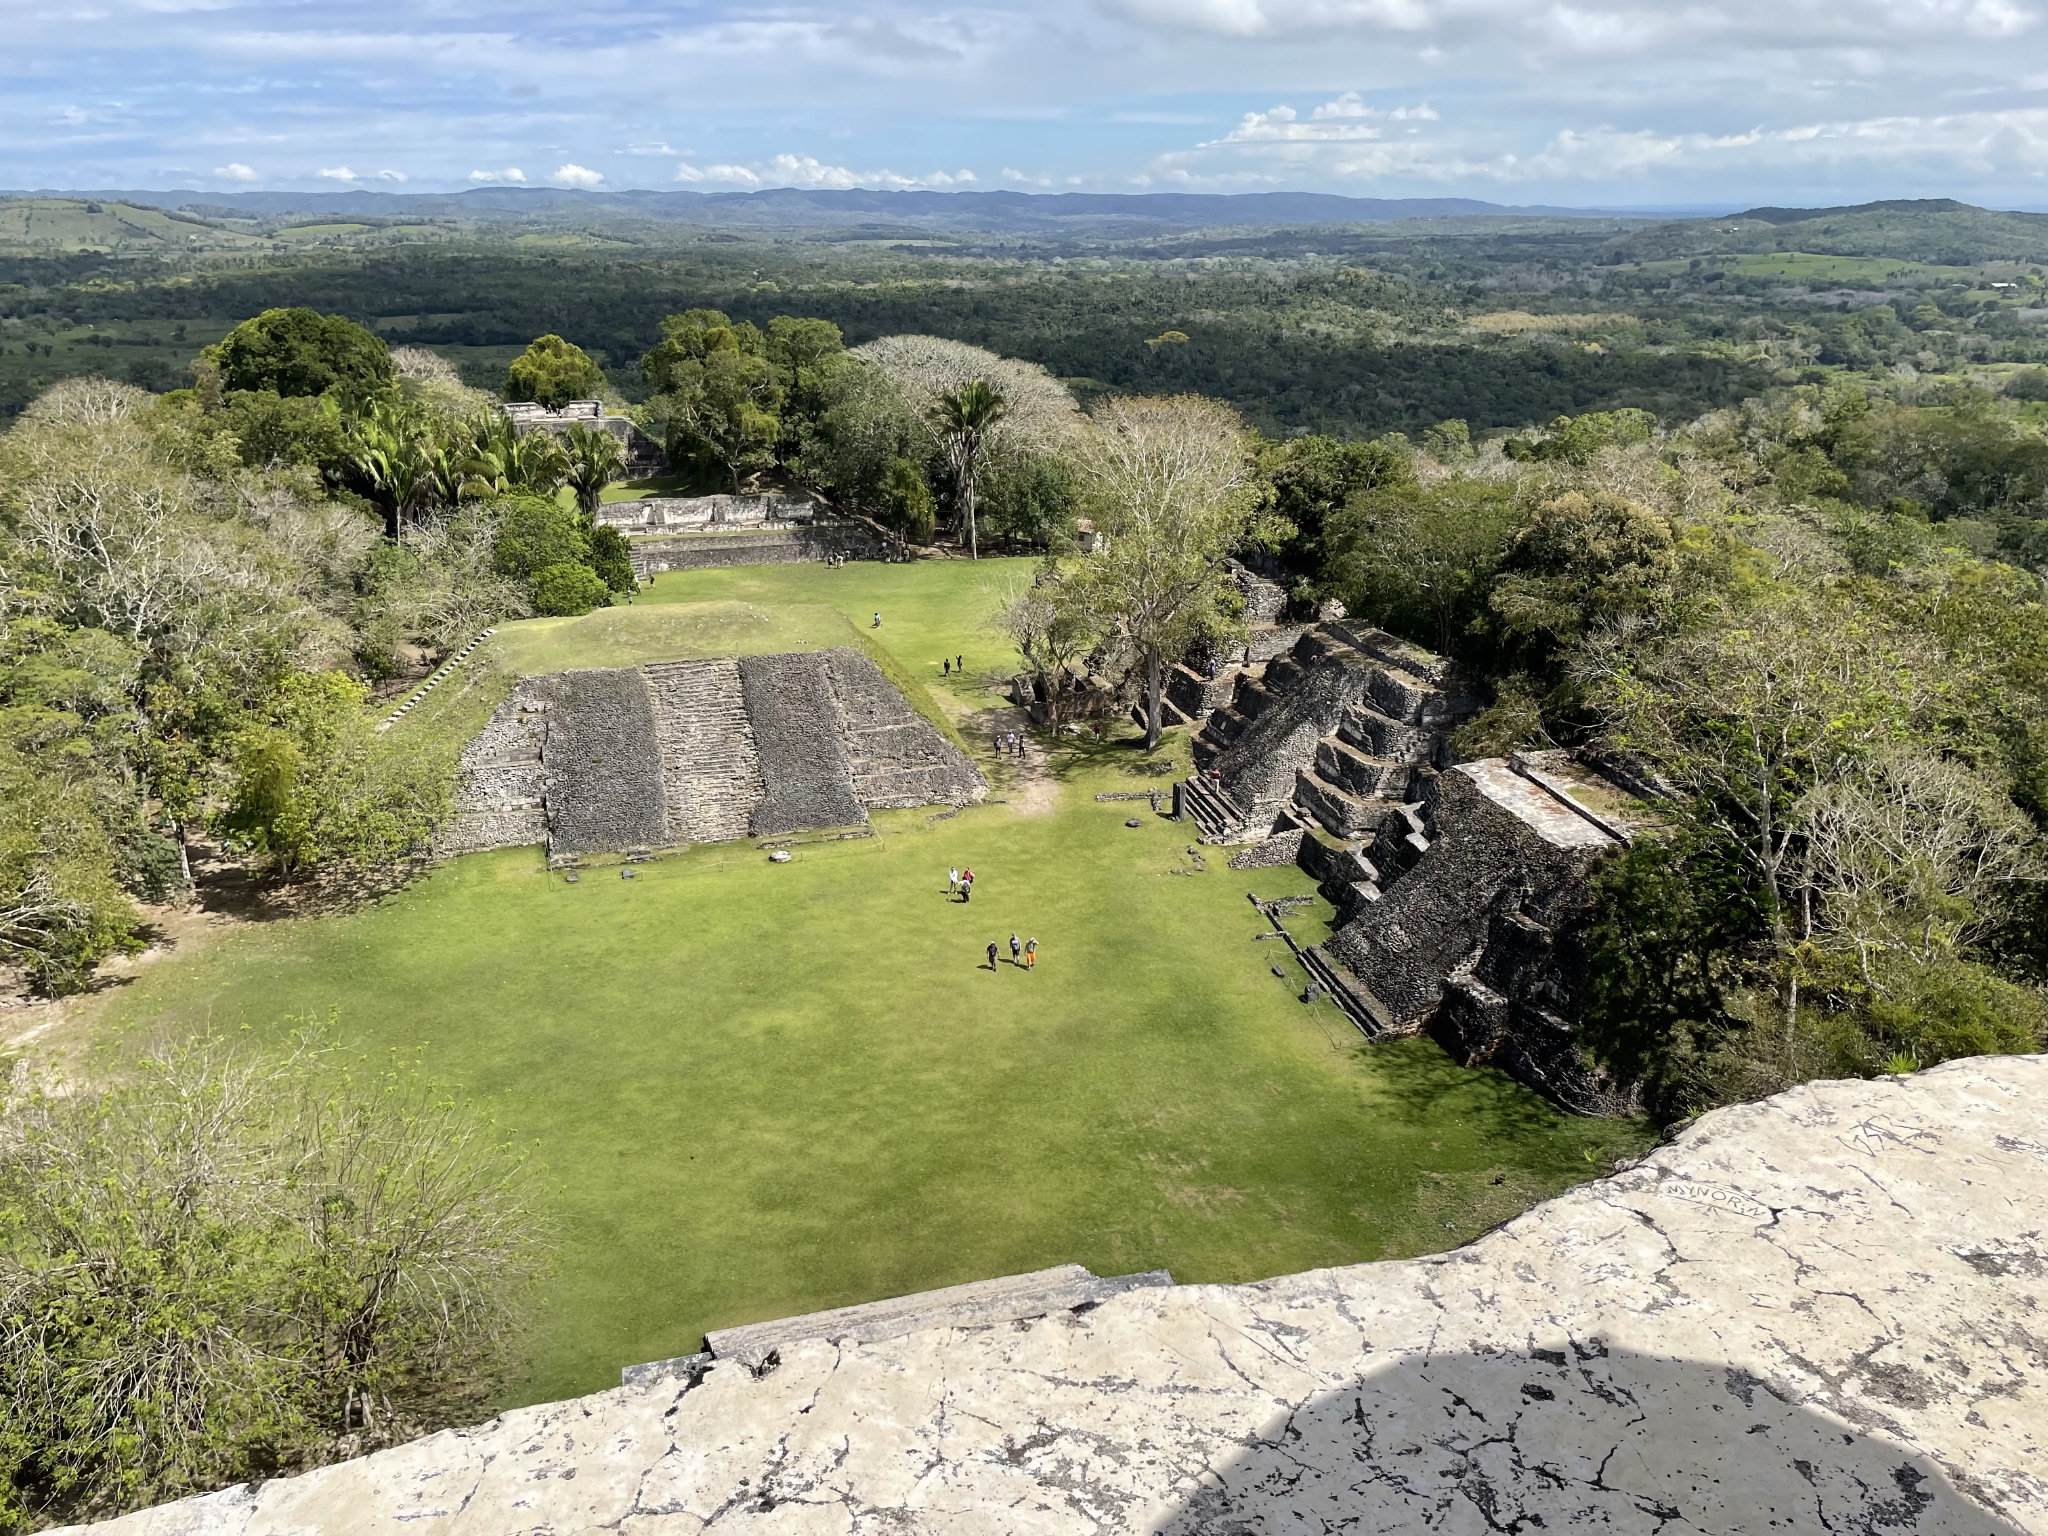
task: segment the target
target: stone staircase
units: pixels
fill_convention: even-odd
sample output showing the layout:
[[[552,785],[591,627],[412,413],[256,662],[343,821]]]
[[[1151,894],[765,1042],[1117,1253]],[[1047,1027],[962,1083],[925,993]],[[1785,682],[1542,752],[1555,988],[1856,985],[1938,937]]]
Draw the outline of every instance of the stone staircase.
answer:
[[[1240,840],[1249,822],[1249,814],[1218,784],[1196,775],[1176,784],[1173,791],[1173,812],[1175,820],[1192,820],[1197,826],[1204,842],[1227,842]]]
[[[685,1376],[713,1361],[732,1360],[757,1372],[772,1366],[782,1349],[804,1341],[875,1343],[931,1328],[985,1328],[1089,1307],[1128,1291],[1172,1286],[1172,1275],[1164,1270],[1101,1278],[1076,1263],[1034,1272],[949,1287],[869,1303],[710,1332],[703,1354],[625,1368],[621,1385],[666,1377]]]
[[[731,658],[651,664],[643,668],[653,710],[668,811],[668,836],[671,844],[729,841],[748,836],[751,811],[763,799],[764,791],[752,728],[745,709],[737,662]]]

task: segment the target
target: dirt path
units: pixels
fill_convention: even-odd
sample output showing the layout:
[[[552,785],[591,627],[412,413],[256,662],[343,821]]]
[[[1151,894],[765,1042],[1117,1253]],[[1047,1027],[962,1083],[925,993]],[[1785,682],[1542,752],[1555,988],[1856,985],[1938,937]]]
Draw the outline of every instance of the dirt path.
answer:
[[[1058,803],[1061,787],[1051,771],[1052,753],[1030,733],[1027,714],[1015,707],[984,710],[961,721],[963,734],[976,751],[977,764],[991,783],[992,797],[1006,800],[1017,814],[1031,816],[1051,815]],[[1014,731],[1022,734],[1022,753],[993,751],[996,736]]]

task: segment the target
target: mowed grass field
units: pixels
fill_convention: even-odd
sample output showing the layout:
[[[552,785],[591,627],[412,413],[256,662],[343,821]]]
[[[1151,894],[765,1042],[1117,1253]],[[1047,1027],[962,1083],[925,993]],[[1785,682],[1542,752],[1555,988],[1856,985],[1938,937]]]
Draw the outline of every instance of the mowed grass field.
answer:
[[[365,910],[240,929],[144,971],[110,1003],[115,1039],[211,1029],[277,1039],[310,1018],[371,1055],[419,1053],[434,1075],[530,1152],[554,1258],[509,1402],[550,1399],[613,1385],[621,1365],[694,1351],[706,1329],[1073,1261],[1105,1274],[1165,1267],[1182,1281],[1229,1281],[1446,1248],[1642,1146],[1640,1125],[1571,1120],[1496,1072],[1460,1070],[1425,1041],[1369,1048],[1329,1005],[1299,1002],[1303,979],[1245,898],[1309,892],[1298,870],[1235,872],[1144,803],[1093,798],[1168,783],[1127,743],[1060,749],[1034,793],[997,772],[996,802],[958,812],[883,812],[865,840],[807,843],[778,866],[748,843],[701,848],[643,867],[631,882],[601,868],[568,885],[531,849],[465,857]],[[1008,659],[972,622],[987,583],[1016,572],[984,564],[763,568],[662,578],[653,595],[674,602],[873,614],[903,664],[963,718],[993,701],[939,675],[942,648],[993,675]],[[945,871],[960,863],[980,876],[971,906],[947,899]],[[1041,943],[1034,973],[1008,963],[1010,932]],[[1304,939],[1322,936],[1330,914],[1320,900],[1291,920]],[[560,653],[582,658],[572,626]]]

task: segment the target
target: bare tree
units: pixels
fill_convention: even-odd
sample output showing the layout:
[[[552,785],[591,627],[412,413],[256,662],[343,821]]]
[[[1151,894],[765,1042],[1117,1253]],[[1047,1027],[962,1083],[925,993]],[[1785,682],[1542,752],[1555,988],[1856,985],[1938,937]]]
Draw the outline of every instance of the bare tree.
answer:
[[[1164,670],[1200,636],[1225,632],[1237,621],[1236,591],[1223,562],[1253,531],[1257,505],[1252,489],[1248,438],[1234,410],[1221,403],[1194,395],[1165,398],[1110,398],[1095,406],[1079,463],[1087,498],[1102,546],[1070,564],[1067,578],[1076,602],[1097,633],[1121,643],[1142,675],[1147,723],[1146,750],[1156,747],[1162,728],[1161,700]]]
[[[1914,744],[1897,743],[1843,764],[1799,801],[1796,819],[1805,837],[1800,873],[1804,933],[1822,945],[1854,953],[1864,984],[1879,988],[1878,962],[1887,955],[1902,955],[1924,966],[1984,936],[1997,923],[1997,896],[2017,881],[2042,877],[2039,841],[2030,822],[2001,788],[1967,765]]]
[[[1014,584],[1002,597],[990,620],[991,627],[1011,641],[1030,669],[1045,699],[1048,724],[1059,725],[1068,717],[1080,664],[1097,638],[1089,615],[1056,566],[1048,565],[1031,584]]]

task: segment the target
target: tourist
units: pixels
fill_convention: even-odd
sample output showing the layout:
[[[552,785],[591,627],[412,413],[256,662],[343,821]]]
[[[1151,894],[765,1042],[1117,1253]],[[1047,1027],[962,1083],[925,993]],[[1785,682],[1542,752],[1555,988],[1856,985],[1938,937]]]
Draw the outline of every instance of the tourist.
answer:
[[[1038,948],[1036,938],[1032,937],[1025,943],[1024,956],[1025,967],[1028,971],[1034,968]]]
[[[878,610],[873,615],[871,623],[871,627],[877,628],[881,627],[882,621],[882,617]]]
[[[950,659],[942,659],[942,676],[950,677],[952,670],[952,665]]]
[[[998,971],[998,944],[994,941],[990,941],[987,946],[988,968],[993,972]]]
[[[1013,964],[1017,964],[1021,961],[1022,945],[1019,936],[1013,931],[1009,939],[1009,948],[1011,953]]]
[[[956,654],[955,661],[955,671],[964,674],[964,657]]]
[[[960,881],[960,870],[956,867],[949,867],[948,881],[949,885],[949,894],[957,892]]]

